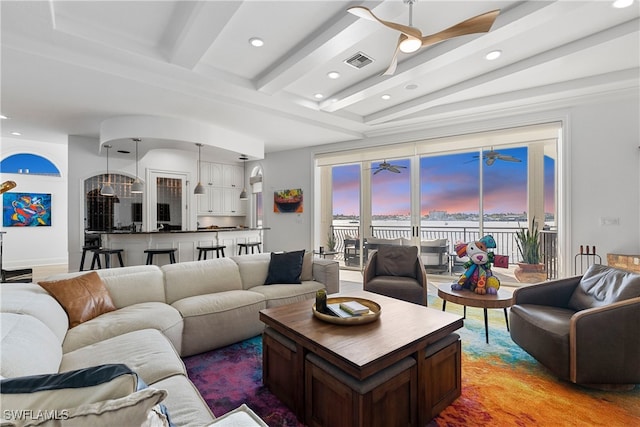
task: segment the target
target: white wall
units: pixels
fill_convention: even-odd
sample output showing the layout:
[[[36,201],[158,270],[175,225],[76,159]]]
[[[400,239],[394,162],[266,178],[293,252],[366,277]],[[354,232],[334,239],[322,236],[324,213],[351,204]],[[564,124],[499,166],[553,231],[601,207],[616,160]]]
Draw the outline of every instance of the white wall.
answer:
[[[314,192],[313,185],[313,153],[308,149],[301,149],[282,152],[271,155],[267,155],[262,163],[263,179],[264,227],[272,228],[264,233],[264,247],[266,251],[303,249],[312,250],[313,232],[313,217],[312,213]],[[274,213],[273,208],[274,192],[280,190],[301,188],[303,192],[303,213]]]
[[[580,245],[596,246],[596,251],[604,257],[607,253],[640,254],[640,105],[637,99],[574,108],[570,113],[569,129],[571,144],[571,192],[570,196],[572,215],[569,224],[572,242],[572,253],[576,254]],[[601,218],[614,218],[619,220],[619,225],[601,225]]]
[[[17,187],[10,192],[29,192],[48,193],[52,194],[52,210],[51,217],[52,225],[48,227],[2,227],[1,230],[6,232],[3,239],[3,268],[9,269],[22,268],[30,268],[36,265],[63,264],[67,262],[67,215],[68,199],[66,187],[68,163],[67,156],[67,146],[62,144],[24,139],[12,138],[2,138],[1,155],[2,159],[14,154],[23,153],[37,154],[48,159],[59,169],[62,176],[58,177],[21,174],[1,174],[0,181],[11,180],[16,181]]]
[[[267,184],[266,201],[272,197],[269,193],[274,189],[295,186],[297,182],[306,185],[304,194],[305,204],[304,213],[299,216],[272,213],[272,209],[265,209],[265,222],[272,229],[266,233],[269,237],[265,247],[269,251],[316,247],[320,242],[313,242],[313,157],[316,152],[340,151],[346,149],[462,134],[551,121],[563,121],[565,125],[567,178],[568,208],[565,225],[568,229],[567,240],[561,244],[563,274],[572,274],[574,257],[580,245],[595,246],[606,264],[606,253],[640,254],[640,100],[636,92],[621,99],[612,99],[569,109],[555,110],[505,118],[494,118],[476,122],[467,121],[457,126],[441,127],[419,133],[399,134],[384,138],[374,138],[300,150],[268,154],[264,160],[265,180]],[[599,225],[602,217],[619,218],[619,225]]]

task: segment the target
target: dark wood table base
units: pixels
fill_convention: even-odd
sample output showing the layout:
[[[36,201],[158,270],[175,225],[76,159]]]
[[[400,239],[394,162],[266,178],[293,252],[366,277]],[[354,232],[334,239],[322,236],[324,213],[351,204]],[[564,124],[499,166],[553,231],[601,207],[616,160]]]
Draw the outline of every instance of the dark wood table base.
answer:
[[[509,331],[507,308],[512,305],[512,294],[504,290],[499,290],[497,295],[480,295],[468,290],[452,290],[450,284],[443,284],[438,287],[438,296],[443,300],[442,311],[445,311],[447,301],[463,305],[463,318],[466,318],[466,310],[467,306],[483,308],[486,343],[489,344],[488,321],[488,317],[487,308],[503,308],[507,330]]]

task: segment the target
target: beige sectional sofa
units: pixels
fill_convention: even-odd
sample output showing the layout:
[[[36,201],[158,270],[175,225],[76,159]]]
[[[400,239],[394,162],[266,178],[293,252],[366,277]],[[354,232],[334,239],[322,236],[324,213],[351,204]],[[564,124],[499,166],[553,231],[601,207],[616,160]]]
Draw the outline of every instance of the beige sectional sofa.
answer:
[[[329,294],[339,291],[338,264],[334,261],[311,258],[311,254],[306,255],[300,284],[278,284],[264,285],[269,268],[270,254],[258,254],[157,266],[136,266],[101,270],[97,272],[108,290],[116,310],[105,313],[69,329],[69,319],[63,307],[45,290],[37,284],[0,284],[1,332],[0,375],[5,379],[43,374],[48,375],[88,368],[104,364],[124,363],[152,389],[166,390],[166,397],[161,396],[156,399],[166,406],[171,422],[177,426],[203,426],[216,423],[215,417],[187,377],[185,367],[180,357],[196,354],[243,340],[261,333],[264,326],[259,320],[259,310],[304,299],[313,298],[318,289],[325,288]],[[3,392],[0,402],[4,422],[19,425],[30,424],[22,419],[15,420],[13,409],[52,410],[69,410],[67,401],[47,400],[47,407],[8,408],[5,404],[12,400]],[[91,419],[91,425],[110,425],[109,420],[114,415],[102,407],[104,424]],[[66,280],[81,276],[84,272],[52,276],[46,280]],[[248,408],[239,408],[243,416],[251,413]],[[254,416],[256,425],[264,425]],[[19,400],[27,405],[29,399]]]

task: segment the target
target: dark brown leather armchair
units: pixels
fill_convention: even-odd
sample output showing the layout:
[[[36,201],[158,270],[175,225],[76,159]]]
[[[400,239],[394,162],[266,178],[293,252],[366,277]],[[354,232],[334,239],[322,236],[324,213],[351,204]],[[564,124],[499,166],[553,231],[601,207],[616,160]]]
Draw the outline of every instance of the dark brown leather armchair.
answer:
[[[364,290],[422,305],[427,305],[427,282],[425,269],[418,254],[418,248],[413,246],[379,245],[377,249],[371,253],[364,271],[363,284]]]
[[[584,275],[542,283],[517,289],[513,295],[514,303],[510,311],[510,335],[515,342],[559,378],[586,386],[607,389],[631,388],[640,382],[640,275],[611,267],[593,264]]]

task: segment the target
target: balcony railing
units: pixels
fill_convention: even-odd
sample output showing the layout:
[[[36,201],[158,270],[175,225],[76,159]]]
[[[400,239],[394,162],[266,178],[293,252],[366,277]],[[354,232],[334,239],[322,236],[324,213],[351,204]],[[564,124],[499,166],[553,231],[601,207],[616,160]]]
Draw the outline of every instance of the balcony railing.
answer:
[[[458,242],[468,242],[477,240],[481,237],[479,227],[436,226],[438,227],[422,226],[420,232],[420,240],[443,239],[448,239],[450,250],[453,251],[453,246]],[[516,227],[485,227],[483,235],[491,234],[494,238],[497,246],[493,253],[508,256],[511,265],[522,261],[516,242],[516,232],[522,228]],[[546,267],[548,279],[557,278],[557,255],[556,251],[557,231],[545,230],[541,233],[541,249],[542,261]],[[370,236],[384,239],[411,238],[411,226],[370,226]],[[344,256],[344,240],[356,237],[359,233],[359,227],[346,225],[331,226],[336,242],[336,250],[340,259]]]

